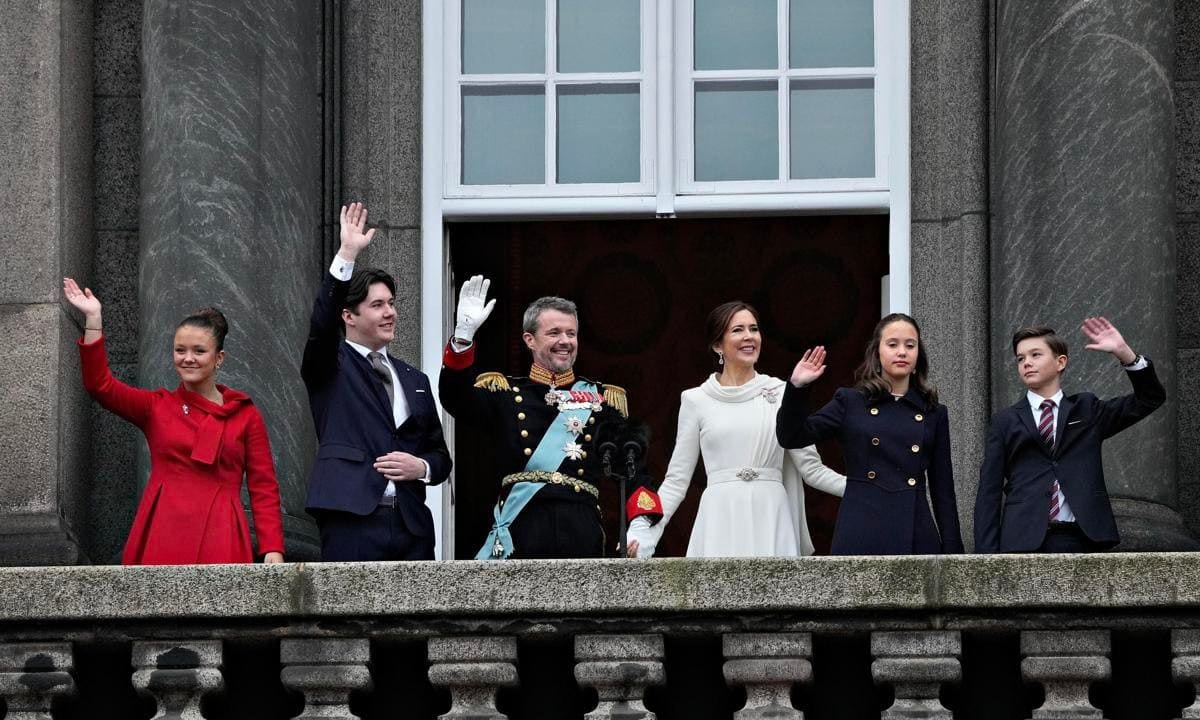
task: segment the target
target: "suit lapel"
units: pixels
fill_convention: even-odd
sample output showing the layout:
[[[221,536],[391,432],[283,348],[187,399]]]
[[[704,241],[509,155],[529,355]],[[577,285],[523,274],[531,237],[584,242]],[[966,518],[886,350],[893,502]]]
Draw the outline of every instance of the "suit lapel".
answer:
[[[415,384],[413,380],[411,370],[407,364],[389,355],[389,359],[399,379],[400,386],[403,390],[408,410],[408,417],[405,422],[415,414],[416,408],[419,408]]]
[[[1022,399],[1012,406],[1025,430],[1043,452],[1049,455],[1050,451],[1042,440],[1040,435],[1034,422],[1033,415],[1027,398],[1023,397]]]
[[[376,407],[382,414],[389,426],[394,426],[394,414],[388,398],[387,393],[368,360],[347,344],[343,342],[343,348],[349,358],[351,364],[359,374],[376,400]]]
[[[1074,404],[1070,397],[1064,395],[1059,407],[1058,416],[1058,420],[1055,430],[1055,454],[1061,449],[1063,442],[1066,428],[1068,424],[1070,414]]]

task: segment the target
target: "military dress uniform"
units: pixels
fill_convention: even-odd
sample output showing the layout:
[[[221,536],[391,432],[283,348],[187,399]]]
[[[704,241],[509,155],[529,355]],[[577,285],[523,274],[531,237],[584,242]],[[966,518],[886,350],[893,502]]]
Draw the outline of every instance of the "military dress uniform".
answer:
[[[534,364],[528,377],[507,376],[497,372],[473,373],[475,346],[458,353],[448,343],[439,380],[440,400],[447,411],[459,421],[491,435],[495,441],[496,470],[502,479],[497,519],[505,504],[532,487],[541,486],[507,528],[512,547],[481,548],[481,556],[523,558],[561,558],[604,557],[605,541],[599,505],[599,485],[603,480],[602,456],[597,446],[607,438],[619,444],[626,430],[628,413],[625,391],[619,387],[577,379],[572,371],[558,376]],[[627,484],[631,491],[627,500],[629,519],[643,514],[661,518],[661,504],[655,493],[646,487],[647,477],[639,462],[638,478]],[[531,459],[550,451],[554,461],[530,470]],[[611,457],[613,472],[624,472],[623,457]]]
[[[914,387],[898,399],[890,395],[870,400],[859,389],[839,388],[832,401],[812,415],[807,415],[807,389],[788,384],[777,416],[776,435],[783,448],[802,447],[835,437],[842,446],[846,466],[847,486],[838,513],[831,550],[834,555],[877,555],[963,553],[951,461],[947,408],[927,400]],[[934,513],[927,500],[927,486]]]

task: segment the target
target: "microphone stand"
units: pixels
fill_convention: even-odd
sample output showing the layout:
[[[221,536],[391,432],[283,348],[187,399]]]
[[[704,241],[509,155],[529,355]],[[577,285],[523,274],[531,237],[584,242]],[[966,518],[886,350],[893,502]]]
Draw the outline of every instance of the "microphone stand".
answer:
[[[625,490],[625,477],[613,472],[612,465],[612,455],[617,449],[616,443],[610,441],[601,443],[599,447],[603,453],[602,460],[602,469],[605,480],[618,479],[620,491],[619,500],[620,513],[619,540],[617,550],[620,557],[624,557],[626,553],[625,510],[624,496]]]

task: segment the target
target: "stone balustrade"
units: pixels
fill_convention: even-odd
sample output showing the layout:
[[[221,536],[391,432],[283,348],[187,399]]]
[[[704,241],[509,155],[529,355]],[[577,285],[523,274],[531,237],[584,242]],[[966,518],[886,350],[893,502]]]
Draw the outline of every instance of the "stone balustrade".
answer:
[[[0,568],[0,718],[62,718],[151,716],[168,718],[251,717],[237,708],[267,706],[276,717],[581,718],[593,719],[866,717],[871,718],[1197,718],[1194,688],[1200,681],[1200,555],[1147,553],[1082,556],[999,556],[721,560],[445,562],[248,566]]]

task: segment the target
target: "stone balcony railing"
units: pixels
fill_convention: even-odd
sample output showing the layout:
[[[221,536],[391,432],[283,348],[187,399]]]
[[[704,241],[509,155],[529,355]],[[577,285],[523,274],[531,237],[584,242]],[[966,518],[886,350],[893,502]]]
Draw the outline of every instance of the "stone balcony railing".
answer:
[[[1109,554],[1088,556],[996,556],[734,560],[454,562],[244,566],[5,568],[0,578],[0,718],[503,718],[691,718],[1199,718],[1193,691],[1200,678],[1200,554]]]

